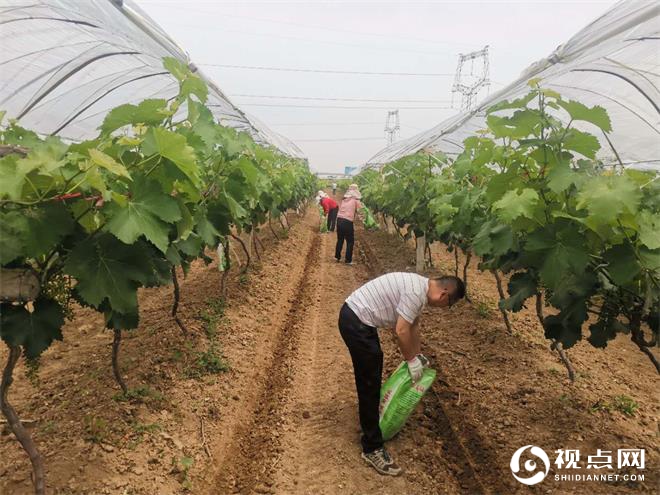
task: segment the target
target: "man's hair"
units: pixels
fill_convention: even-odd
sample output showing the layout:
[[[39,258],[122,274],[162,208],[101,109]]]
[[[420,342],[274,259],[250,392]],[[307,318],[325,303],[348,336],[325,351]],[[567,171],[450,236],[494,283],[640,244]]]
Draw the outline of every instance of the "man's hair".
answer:
[[[458,277],[450,275],[446,275],[432,279],[437,282],[442,286],[447,287],[451,286],[455,288],[456,301],[462,299],[465,295],[466,290],[463,280]]]

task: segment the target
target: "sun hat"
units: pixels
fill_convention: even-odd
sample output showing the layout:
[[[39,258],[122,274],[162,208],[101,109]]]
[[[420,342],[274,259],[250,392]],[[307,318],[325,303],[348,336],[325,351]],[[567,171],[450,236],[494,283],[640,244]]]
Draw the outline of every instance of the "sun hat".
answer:
[[[345,198],[350,198],[361,199],[361,193],[359,192],[358,185],[356,184],[351,184],[348,189],[344,195]]]

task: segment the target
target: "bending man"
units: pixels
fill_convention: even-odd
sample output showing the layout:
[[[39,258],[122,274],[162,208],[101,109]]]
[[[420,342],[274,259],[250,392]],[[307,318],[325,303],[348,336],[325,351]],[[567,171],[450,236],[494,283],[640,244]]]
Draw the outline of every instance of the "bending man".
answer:
[[[376,328],[389,328],[395,331],[401,353],[407,362],[413,383],[421,380],[425,359],[420,353],[419,318],[425,305],[436,307],[449,307],[465,296],[465,287],[462,279],[452,276],[446,276],[430,279],[414,273],[394,272],[376,278],[354,291],[346,300],[340,311],[339,320],[339,330],[352,358],[359,405],[359,415],[362,432],[362,457],[381,474],[397,476],[402,471],[384,449],[382,436],[379,426],[379,405],[383,363],[383,356]]]

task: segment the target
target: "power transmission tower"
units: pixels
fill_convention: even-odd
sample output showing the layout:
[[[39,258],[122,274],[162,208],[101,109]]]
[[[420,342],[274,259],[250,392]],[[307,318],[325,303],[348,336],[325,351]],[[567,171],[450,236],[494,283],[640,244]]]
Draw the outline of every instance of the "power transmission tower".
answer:
[[[459,59],[454,82],[452,89],[452,107],[454,94],[459,92],[462,96],[461,101],[461,110],[469,110],[473,108],[477,95],[481,89],[490,85],[489,74],[489,65],[488,44],[483,49],[465,54],[459,54]],[[467,69],[469,63],[469,72]]]
[[[388,145],[389,145],[396,141],[397,136],[400,129],[399,110],[393,110],[388,112],[386,119],[385,128],[385,135]]]

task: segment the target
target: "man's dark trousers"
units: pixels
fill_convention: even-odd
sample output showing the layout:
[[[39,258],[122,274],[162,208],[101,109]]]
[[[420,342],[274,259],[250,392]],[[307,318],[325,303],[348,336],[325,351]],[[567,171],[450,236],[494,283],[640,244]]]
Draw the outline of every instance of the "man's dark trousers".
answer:
[[[361,440],[363,452],[368,453],[383,447],[382,433],[379,427],[379,407],[383,362],[383,356],[376,328],[362,323],[350,307],[345,302],[340,311],[339,320],[339,327],[340,333],[349,350],[352,359],[359,404],[359,417],[362,430],[362,436]]]

